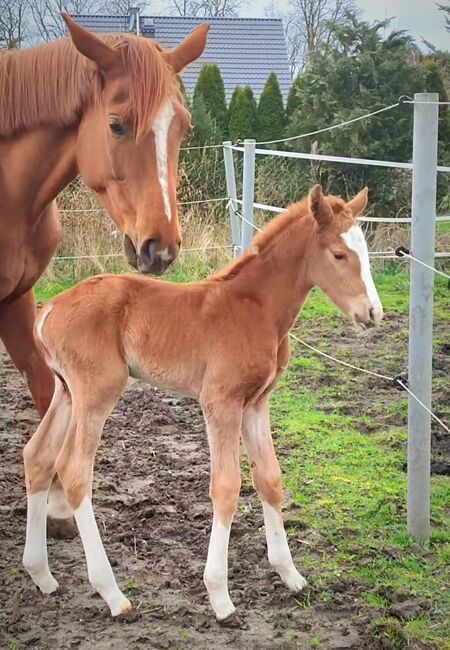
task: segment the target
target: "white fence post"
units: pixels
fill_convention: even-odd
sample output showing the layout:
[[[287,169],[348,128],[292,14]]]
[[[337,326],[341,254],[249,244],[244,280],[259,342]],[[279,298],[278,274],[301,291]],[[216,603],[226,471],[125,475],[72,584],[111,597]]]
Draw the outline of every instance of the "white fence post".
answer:
[[[225,166],[227,191],[227,195],[230,201],[229,205],[229,209],[233,250],[234,256],[237,257],[241,251],[241,223],[236,211],[238,209],[235,173],[232,145],[231,141],[225,141],[223,144],[224,162]]]
[[[420,102],[414,105],[412,200],[411,255],[434,267],[436,202],[438,121],[438,93],[416,93],[413,100]],[[433,304],[434,272],[411,260],[410,265],[410,312],[409,361],[408,380],[411,391],[427,406],[431,408]],[[415,540],[422,543],[429,539],[430,525],[430,475],[431,419],[429,414],[409,395],[408,422],[408,500],[407,519],[408,531]]]
[[[243,171],[243,185],[242,208],[242,213],[245,220],[242,223],[242,237],[241,242],[242,252],[245,252],[250,246],[254,234],[253,227],[254,182],[255,174],[255,140],[251,139],[245,139],[244,144]]]

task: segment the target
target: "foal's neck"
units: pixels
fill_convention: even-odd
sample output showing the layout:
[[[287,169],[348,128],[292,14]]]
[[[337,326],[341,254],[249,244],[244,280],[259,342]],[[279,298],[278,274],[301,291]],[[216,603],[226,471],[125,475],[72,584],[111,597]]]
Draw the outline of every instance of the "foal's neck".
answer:
[[[314,235],[314,221],[307,215],[294,220],[284,231],[274,236],[273,240],[266,241],[260,251],[250,258],[232,281],[239,291],[252,298],[261,304],[265,312],[273,321],[275,327],[281,337],[285,335],[292,326],[312,287],[309,277],[310,244]]]

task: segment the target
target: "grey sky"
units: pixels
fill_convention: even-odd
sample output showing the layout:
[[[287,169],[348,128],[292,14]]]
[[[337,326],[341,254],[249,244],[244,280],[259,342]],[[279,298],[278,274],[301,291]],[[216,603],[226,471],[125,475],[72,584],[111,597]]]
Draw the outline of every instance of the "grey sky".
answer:
[[[448,50],[450,46],[450,34],[445,30],[443,13],[437,9],[435,0],[356,0],[356,5],[362,9],[364,18],[371,21],[393,17],[392,28],[397,29],[406,29],[416,38],[418,45],[421,45],[421,37],[431,42],[439,48]],[[261,17],[265,15],[264,7],[272,3],[271,0],[249,0],[240,15],[250,17]],[[150,12],[155,13],[167,13],[170,5],[170,0],[153,0],[150,4]],[[288,8],[288,0],[273,0],[273,7],[284,13]],[[444,5],[446,0],[440,0]]]

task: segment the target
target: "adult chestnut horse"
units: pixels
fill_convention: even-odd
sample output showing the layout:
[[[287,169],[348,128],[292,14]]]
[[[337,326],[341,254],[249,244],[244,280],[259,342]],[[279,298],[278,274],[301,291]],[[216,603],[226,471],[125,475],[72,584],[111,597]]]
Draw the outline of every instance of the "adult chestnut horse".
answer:
[[[334,196],[325,197],[317,185],[306,199],[279,215],[254,240],[253,249],[224,271],[204,281],[179,285],[131,276],[102,276],[90,279],[54,299],[37,319],[36,334],[57,377],[52,405],[24,451],[28,512],[24,565],[42,592],[53,593],[59,586],[49,570],[46,543],[45,510],[48,488],[56,470],[76,519],[85,552],[90,582],[106,601],[113,616],[128,611],[132,605],[118,587],[99,535],[92,505],[92,486],[94,459],[105,421],[123,391],[129,374],[152,384],[198,397],[203,410],[211,453],[211,493],[214,515],[204,579],[216,617],[223,620],[234,611],[227,584],[227,562],[230,527],[237,506],[240,488],[239,446],[241,434],[247,450],[254,484],[262,500],[269,561],[290,590],[299,591],[307,584],[293,564],[281,516],[282,493],[280,468],[275,453],[270,430],[268,398],[290,358],[289,332],[312,287],[318,285],[360,330],[379,323],[384,313],[371,274],[366,242],[356,219],[367,204],[367,190],[363,190],[348,203]]]
[[[32,332],[35,310],[32,287],[48,265],[62,234],[54,197],[79,174],[96,195],[124,235],[125,252],[131,265],[143,272],[160,273],[177,255],[180,244],[180,230],[177,216],[176,183],[179,146],[191,119],[179,92],[176,76],[182,68],[200,56],[206,44],[208,25],[201,25],[174,50],[165,52],[157,43],[130,34],[95,36],[64,15],[71,37],[26,50],[5,52],[0,55],[0,336],[19,371],[25,376],[40,416],[44,415],[53,394],[53,378],[35,346]]]

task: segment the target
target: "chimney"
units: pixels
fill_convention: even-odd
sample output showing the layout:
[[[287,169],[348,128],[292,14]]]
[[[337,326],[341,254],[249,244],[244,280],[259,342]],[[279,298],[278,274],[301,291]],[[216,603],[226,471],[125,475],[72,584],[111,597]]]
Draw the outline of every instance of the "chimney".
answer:
[[[139,37],[140,33],[140,11],[138,7],[131,7],[129,11],[129,31],[134,31]]]

